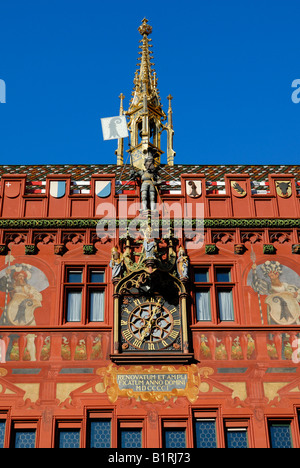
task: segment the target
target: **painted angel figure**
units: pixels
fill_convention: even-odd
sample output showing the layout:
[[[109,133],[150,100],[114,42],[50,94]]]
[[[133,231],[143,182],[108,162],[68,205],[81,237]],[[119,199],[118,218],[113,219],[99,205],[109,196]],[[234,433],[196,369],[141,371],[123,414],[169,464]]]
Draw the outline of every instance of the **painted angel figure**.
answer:
[[[253,272],[251,284],[252,288],[260,295],[266,295],[265,303],[268,305],[268,315],[269,323],[273,323],[283,325],[300,324],[300,285],[299,276],[290,269],[282,265],[277,261],[266,261],[264,264],[257,266],[255,262],[252,267]]]

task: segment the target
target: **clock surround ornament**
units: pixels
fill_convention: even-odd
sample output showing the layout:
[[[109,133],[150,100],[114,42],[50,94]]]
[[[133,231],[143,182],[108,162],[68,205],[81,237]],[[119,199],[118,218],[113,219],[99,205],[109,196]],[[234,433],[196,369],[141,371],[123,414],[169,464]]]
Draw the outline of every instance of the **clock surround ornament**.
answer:
[[[177,260],[186,257],[183,247],[178,248],[178,255],[174,243],[174,239],[152,239],[149,226],[143,232],[144,238],[138,240],[127,237],[121,249],[120,256],[123,260],[124,265],[122,276],[114,277],[114,350],[111,356],[113,362],[119,364],[158,363],[176,363],[185,364],[191,362],[193,354],[189,352],[189,343],[187,325],[187,276],[179,273]]]

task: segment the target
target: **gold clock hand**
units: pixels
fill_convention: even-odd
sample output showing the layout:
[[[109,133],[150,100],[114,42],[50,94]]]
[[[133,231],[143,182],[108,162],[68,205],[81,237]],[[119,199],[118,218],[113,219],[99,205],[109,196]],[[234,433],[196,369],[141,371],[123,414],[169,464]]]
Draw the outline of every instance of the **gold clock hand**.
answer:
[[[155,320],[156,313],[159,311],[160,307],[161,298],[159,298],[158,305],[156,305],[153,309],[151,313],[151,315],[147,321],[147,325],[146,326],[141,334],[141,340],[143,341],[147,335],[148,336],[150,333]]]

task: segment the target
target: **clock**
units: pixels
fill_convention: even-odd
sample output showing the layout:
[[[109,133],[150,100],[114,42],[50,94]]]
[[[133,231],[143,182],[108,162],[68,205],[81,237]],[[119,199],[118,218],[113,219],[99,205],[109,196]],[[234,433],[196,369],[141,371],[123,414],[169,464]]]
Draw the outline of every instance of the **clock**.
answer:
[[[181,350],[181,321],[179,305],[171,304],[161,296],[152,296],[149,298],[142,296],[125,296],[121,308],[120,320],[121,340],[122,351],[160,351],[164,350],[169,351],[177,351]]]

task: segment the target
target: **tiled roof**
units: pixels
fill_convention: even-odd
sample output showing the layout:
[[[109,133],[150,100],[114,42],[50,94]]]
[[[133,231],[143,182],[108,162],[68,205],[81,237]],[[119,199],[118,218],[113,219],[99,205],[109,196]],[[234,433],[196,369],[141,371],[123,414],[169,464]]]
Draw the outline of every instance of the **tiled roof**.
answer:
[[[249,174],[253,181],[268,181],[268,174],[277,173],[286,173],[294,175],[297,180],[300,181],[300,165],[209,165],[183,165],[179,164],[173,166],[161,165],[161,177],[168,181],[175,180],[179,180],[181,174],[186,173],[200,173],[206,176],[207,180],[212,182],[216,181],[223,182],[225,174],[233,173],[240,174]],[[0,166],[0,176],[7,173],[14,174],[26,174],[29,181],[45,180],[48,174],[67,174],[71,175],[73,180],[90,180],[92,175],[98,173],[115,173],[117,180],[128,180],[130,166],[91,164],[89,165],[83,164],[81,165],[6,165]]]

